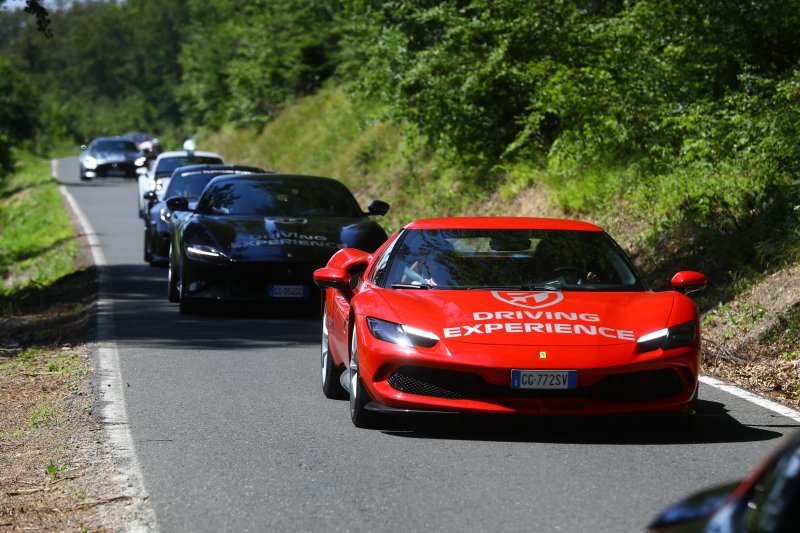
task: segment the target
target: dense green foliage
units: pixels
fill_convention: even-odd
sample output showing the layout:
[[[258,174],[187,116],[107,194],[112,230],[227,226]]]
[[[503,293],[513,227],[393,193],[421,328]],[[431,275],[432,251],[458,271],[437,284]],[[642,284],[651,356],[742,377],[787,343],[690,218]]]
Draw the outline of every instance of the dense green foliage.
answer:
[[[53,39],[44,39],[29,15],[0,13],[0,49],[9,59],[0,64],[11,87],[29,87],[29,95],[10,89],[8,98],[29,103],[0,118],[0,134],[13,138],[13,121],[29,123],[35,147],[43,150],[59,140],[84,141],[91,137],[131,129],[148,129],[177,142],[184,135],[227,127],[261,128],[297,99],[315,93],[326,83],[346,88],[356,106],[352,119],[366,132],[381,120],[401,127],[405,138],[395,146],[417,151],[427,179],[442,183],[425,189],[448,214],[464,204],[453,192],[479,200],[497,190],[518,189],[535,181],[545,183],[566,213],[599,221],[634,244],[640,250],[650,250],[648,269],[658,273],[663,257],[733,278],[746,271],[759,272],[800,257],[800,0],[616,0],[348,0],[129,0],[117,2],[86,1],[51,12]],[[406,174],[392,173],[400,189],[420,180],[411,169]],[[371,154],[364,145],[356,156]],[[366,111],[379,109],[380,118]]]

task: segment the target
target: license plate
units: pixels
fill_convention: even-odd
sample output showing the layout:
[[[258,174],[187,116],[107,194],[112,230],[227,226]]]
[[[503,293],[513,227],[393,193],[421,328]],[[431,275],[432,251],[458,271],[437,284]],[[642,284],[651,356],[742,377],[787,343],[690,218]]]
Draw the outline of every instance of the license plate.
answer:
[[[304,285],[268,285],[268,295],[272,298],[308,298],[308,286]]]
[[[511,371],[511,389],[541,389],[546,390],[573,389],[577,388],[577,371],[539,370],[529,370],[515,369]]]
[[[107,174],[111,176],[123,176],[127,173],[126,172],[123,168],[116,167],[112,167],[108,169]]]

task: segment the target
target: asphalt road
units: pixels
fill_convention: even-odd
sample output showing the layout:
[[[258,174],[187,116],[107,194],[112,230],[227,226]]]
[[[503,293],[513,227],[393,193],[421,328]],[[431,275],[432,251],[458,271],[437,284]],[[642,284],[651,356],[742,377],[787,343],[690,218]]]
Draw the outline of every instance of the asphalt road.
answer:
[[[349,422],[347,402],[325,400],[319,386],[319,321],[228,313],[186,317],[166,299],[166,269],[152,268],[143,262],[143,225],[136,215],[135,180],[103,180],[80,184],[75,159],[57,160],[55,169],[95,228],[108,264],[122,378],[135,450],[161,531],[641,531],[663,507],[702,487],[742,478],[788,434],[798,430],[797,422],[702,384],[697,428],[687,436],[643,420],[523,419],[486,420],[449,418],[400,423],[382,431],[357,429]]]

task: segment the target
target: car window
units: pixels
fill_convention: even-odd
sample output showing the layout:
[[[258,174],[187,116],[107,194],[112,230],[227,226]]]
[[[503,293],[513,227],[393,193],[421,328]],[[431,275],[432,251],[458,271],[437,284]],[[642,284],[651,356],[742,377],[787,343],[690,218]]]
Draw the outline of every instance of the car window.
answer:
[[[308,179],[301,177],[290,177],[281,179],[237,180],[225,180],[209,185],[199,201],[197,211],[204,214],[219,215],[279,216],[332,216],[351,217],[364,216],[350,192],[340,183],[332,180]]]
[[[164,196],[166,198],[177,196],[181,196],[190,199],[198,199],[206,186],[217,174],[209,173],[194,173],[192,174],[182,175],[176,176],[171,179]]]
[[[111,152],[115,153],[126,152],[134,152],[138,151],[134,142],[125,140],[114,140],[110,139],[108,140],[101,140],[93,142],[90,148],[93,151]]]
[[[186,166],[196,164],[223,164],[223,160],[219,157],[215,156],[202,156],[194,155],[192,156],[185,156],[161,158],[158,162],[155,173],[159,175],[164,174],[170,174],[177,168],[181,166]]]
[[[423,285],[456,289],[485,288],[519,288],[544,286],[577,290],[641,290],[643,287],[635,272],[616,244],[603,232],[552,230],[408,230],[401,243],[392,251],[387,274],[380,285]]]

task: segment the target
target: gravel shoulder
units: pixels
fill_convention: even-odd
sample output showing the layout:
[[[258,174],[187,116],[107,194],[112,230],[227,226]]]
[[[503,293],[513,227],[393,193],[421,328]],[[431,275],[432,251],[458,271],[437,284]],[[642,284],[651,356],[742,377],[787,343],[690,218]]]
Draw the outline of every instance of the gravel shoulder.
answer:
[[[0,420],[0,531],[38,530],[59,531],[149,530],[147,501],[120,466],[100,414],[101,394],[94,388],[98,382],[97,346],[85,340],[91,336],[97,291],[97,271],[91,264],[86,238],[78,238],[82,249],[75,272],[46,287],[34,286],[16,295],[11,304],[12,311],[0,317]]]

